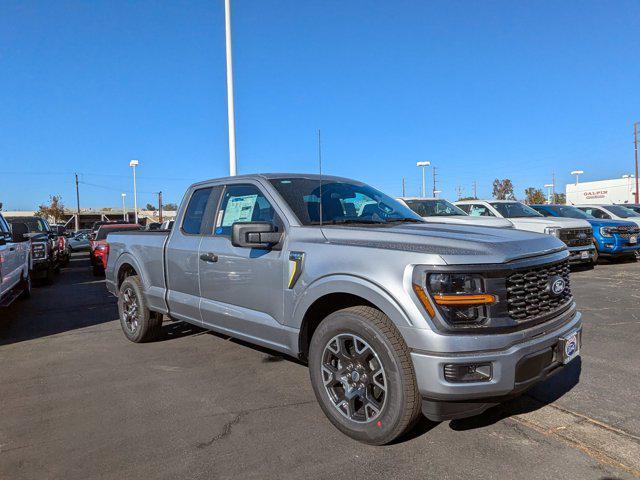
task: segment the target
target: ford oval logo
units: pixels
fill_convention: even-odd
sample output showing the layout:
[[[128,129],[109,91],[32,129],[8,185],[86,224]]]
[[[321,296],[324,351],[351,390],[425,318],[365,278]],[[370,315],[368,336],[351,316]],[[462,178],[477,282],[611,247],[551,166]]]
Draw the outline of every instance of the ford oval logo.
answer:
[[[561,277],[555,277],[550,280],[550,287],[551,293],[552,293],[557,296],[561,295],[565,290],[566,286],[566,284],[565,280]]]

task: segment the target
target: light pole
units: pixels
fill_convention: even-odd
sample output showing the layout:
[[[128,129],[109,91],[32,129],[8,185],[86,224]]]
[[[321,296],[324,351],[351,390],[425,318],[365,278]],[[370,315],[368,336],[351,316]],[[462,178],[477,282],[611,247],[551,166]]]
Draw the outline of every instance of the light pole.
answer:
[[[552,203],[551,196],[551,190],[554,186],[554,184],[552,183],[550,184],[545,184],[544,187],[548,189],[548,198],[547,203],[550,204]]]
[[[574,170],[569,174],[577,176],[576,177],[576,184],[574,185],[578,186],[579,182],[579,175],[584,174],[584,171],[580,170]]]
[[[126,197],[126,193],[121,193],[122,200],[123,214],[123,221],[127,221],[126,205],[125,201]]]
[[[437,198],[438,194],[442,193],[441,192],[440,190],[434,190],[433,193],[434,193],[434,197]]]
[[[232,48],[231,39],[231,23],[230,0],[225,0],[225,32],[226,54],[227,91],[228,109],[228,127],[230,176],[236,176],[236,154],[235,131],[234,97],[233,90]]]
[[[420,161],[416,163],[416,166],[422,168],[422,198],[426,197],[426,167],[430,166],[430,162],[428,161]]]
[[[133,173],[133,184],[134,206],[134,214],[135,222],[137,225],[138,221],[137,198],[136,174],[136,168],[139,164],[139,160],[133,159],[135,160],[131,160],[129,166],[132,167]]]

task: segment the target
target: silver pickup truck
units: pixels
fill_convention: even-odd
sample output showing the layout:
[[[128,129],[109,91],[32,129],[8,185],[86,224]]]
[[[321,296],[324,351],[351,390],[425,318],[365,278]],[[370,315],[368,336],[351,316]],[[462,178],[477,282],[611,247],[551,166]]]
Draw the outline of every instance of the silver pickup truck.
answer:
[[[312,175],[271,174],[230,177],[198,183],[188,188],[171,232],[114,233],[108,236],[107,288],[118,298],[120,320],[125,336],[133,342],[151,341],[159,335],[164,314],[308,361],[312,386],[322,410],[338,429],[355,439],[372,444],[386,444],[410,429],[421,414],[438,421],[475,415],[541,381],[578,356],[581,338],[581,315],[576,309],[569,283],[568,251],[564,243],[552,236],[516,230],[426,223],[403,204],[363,183],[343,178]]]

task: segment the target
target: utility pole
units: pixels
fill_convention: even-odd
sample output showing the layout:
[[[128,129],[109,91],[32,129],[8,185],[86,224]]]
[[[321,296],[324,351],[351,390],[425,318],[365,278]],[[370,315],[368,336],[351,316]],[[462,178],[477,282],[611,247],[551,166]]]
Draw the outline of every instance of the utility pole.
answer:
[[[477,183],[474,179],[473,184],[473,195],[477,200]]]
[[[402,197],[404,198],[406,196],[405,193],[406,189],[405,182],[405,177],[402,177]]]
[[[437,175],[436,168],[434,165],[433,170],[433,197],[436,197],[436,181]]]
[[[162,195],[162,191],[158,192],[158,202],[159,218],[159,222],[162,223],[163,221],[163,212],[162,207],[163,209]]]
[[[555,186],[555,173],[553,170],[552,175],[552,202],[549,203],[556,203]]]
[[[228,111],[228,127],[230,176],[236,176],[236,150],[235,127],[234,101],[233,84],[232,52],[231,35],[231,23],[230,0],[225,0],[225,34],[226,56],[227,89]]]
[[[462,196],[462,186],[458,185],[456,188],[457,194],[457,199],[460,200]]]
[[[639,181],[638,176],[639,172],[638,165],[638,122],[634,122],[634,140],[635,162],[635,204],[640,204],[639,196],[640,192],[639,191]]]
[[[78,232],[80,228],[80,207],[79,186],[78,175],[76,172],[75,177],[76,192],[77,202],[77,210],[75,222],[75,231]]]

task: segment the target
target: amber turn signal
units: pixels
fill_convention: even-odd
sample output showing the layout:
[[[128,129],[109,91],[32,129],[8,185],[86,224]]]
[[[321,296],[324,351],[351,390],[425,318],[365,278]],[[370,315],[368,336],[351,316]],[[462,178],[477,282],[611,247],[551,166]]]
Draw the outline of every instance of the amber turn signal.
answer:
[[[413,289],[421,303],[431,318],[435,318],[435,311],[429,299],[420,285],[413,283]]]
[[[450,306],[478,305],[496,303],[496,296],[489,294],[472,294],[468,295],[464,294],[454,295],[449,295],[435,294],[434,299],[435,303],[439,305]]]

